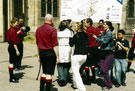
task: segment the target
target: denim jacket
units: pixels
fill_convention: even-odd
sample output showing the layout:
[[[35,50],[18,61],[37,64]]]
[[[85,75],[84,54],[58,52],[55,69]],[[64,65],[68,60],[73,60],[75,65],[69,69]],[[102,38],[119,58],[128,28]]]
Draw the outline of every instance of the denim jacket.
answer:
[[[102,36],[98,36],[96,40],[98,43],[99,41],[99,43],[101,47],[100,49],[103,50],[112,50],[112,48],[113,42],[112,44],[113,40],[113,36],[111,31],[109,30]],[[105,45],[106,43],[106,47],[102,47],[102,45]]]

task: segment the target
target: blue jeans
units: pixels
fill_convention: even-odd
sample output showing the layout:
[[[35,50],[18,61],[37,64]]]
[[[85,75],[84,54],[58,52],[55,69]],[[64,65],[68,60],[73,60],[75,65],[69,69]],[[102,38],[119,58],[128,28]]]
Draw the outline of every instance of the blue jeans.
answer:
[[[61,80],[65,80],[66,84],[67,83],[69,71],[69,65],[65,63],[61,63],[57,65],[58,75],[58,79]]]
[[[115,70],[117,83],[120,85],[123,83],[125,83],[126,77],[127,63],[127,59],[115,59]]]

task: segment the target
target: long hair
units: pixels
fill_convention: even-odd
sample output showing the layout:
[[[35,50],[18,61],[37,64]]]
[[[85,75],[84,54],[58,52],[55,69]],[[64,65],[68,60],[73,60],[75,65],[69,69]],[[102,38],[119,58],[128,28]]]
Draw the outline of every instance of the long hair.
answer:
[[[64,31],[67,27],[66,20],[64,20],[60,22],[59,29],[60,31]]]
[[[91,18],[87,18],[86,21],[88,23],[91,25],[93,25],[93,20]]]
[[[113,31],[114,29],[113,25],[112,27],[112,22],[108,21],[105,21],[105,22],[109,27],[110,31]]]

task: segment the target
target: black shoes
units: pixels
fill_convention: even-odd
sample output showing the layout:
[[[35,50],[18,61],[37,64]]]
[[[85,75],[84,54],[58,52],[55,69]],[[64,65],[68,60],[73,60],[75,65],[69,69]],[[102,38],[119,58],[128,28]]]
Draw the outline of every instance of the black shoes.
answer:
[[[61,86],[66,86],[66,84],[67,84],[65,80],[64,79],[62,80],[58,80],[58,81],[59,86],[63,87]]]
[[[119,88],[121,85],[120,84],[116,84],[115,87]]]
[[[19,81],[17,79],[13,78],[14,79],[9,79],[9,82],[15,83],[19,83]]]
[[[84,81],[83,83],[86,85],[91,85],[91,82],[89,81]]]
[[[77,89],[77,87],[75,87],[72,83],[71,87],[74,89]]]
[[[115,87],[119,88],[121,85],[124,86],[126,86],[126,83],[122,83],[120,86],[120,84],[116,84]]]
[[[102,89],[103,91],[110,90],[112,88],[104,87]]]
[[[126,86],[126,83],[122,83],[122,86]]]

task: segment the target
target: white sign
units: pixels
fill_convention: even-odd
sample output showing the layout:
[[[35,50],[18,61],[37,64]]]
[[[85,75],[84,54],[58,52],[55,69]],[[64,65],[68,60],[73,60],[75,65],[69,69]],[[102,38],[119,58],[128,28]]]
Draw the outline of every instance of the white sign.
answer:
[[[104,19],[106,22],[106,20],[111,21],[114,23],[121,23],[122,9],[122,4],[118,1],[120,0],[61,0],[61,20],[70,19],[71,19],[76,22],[80,22],[83,19],[90,17],[94,22],[98,22],[100,19]]]

